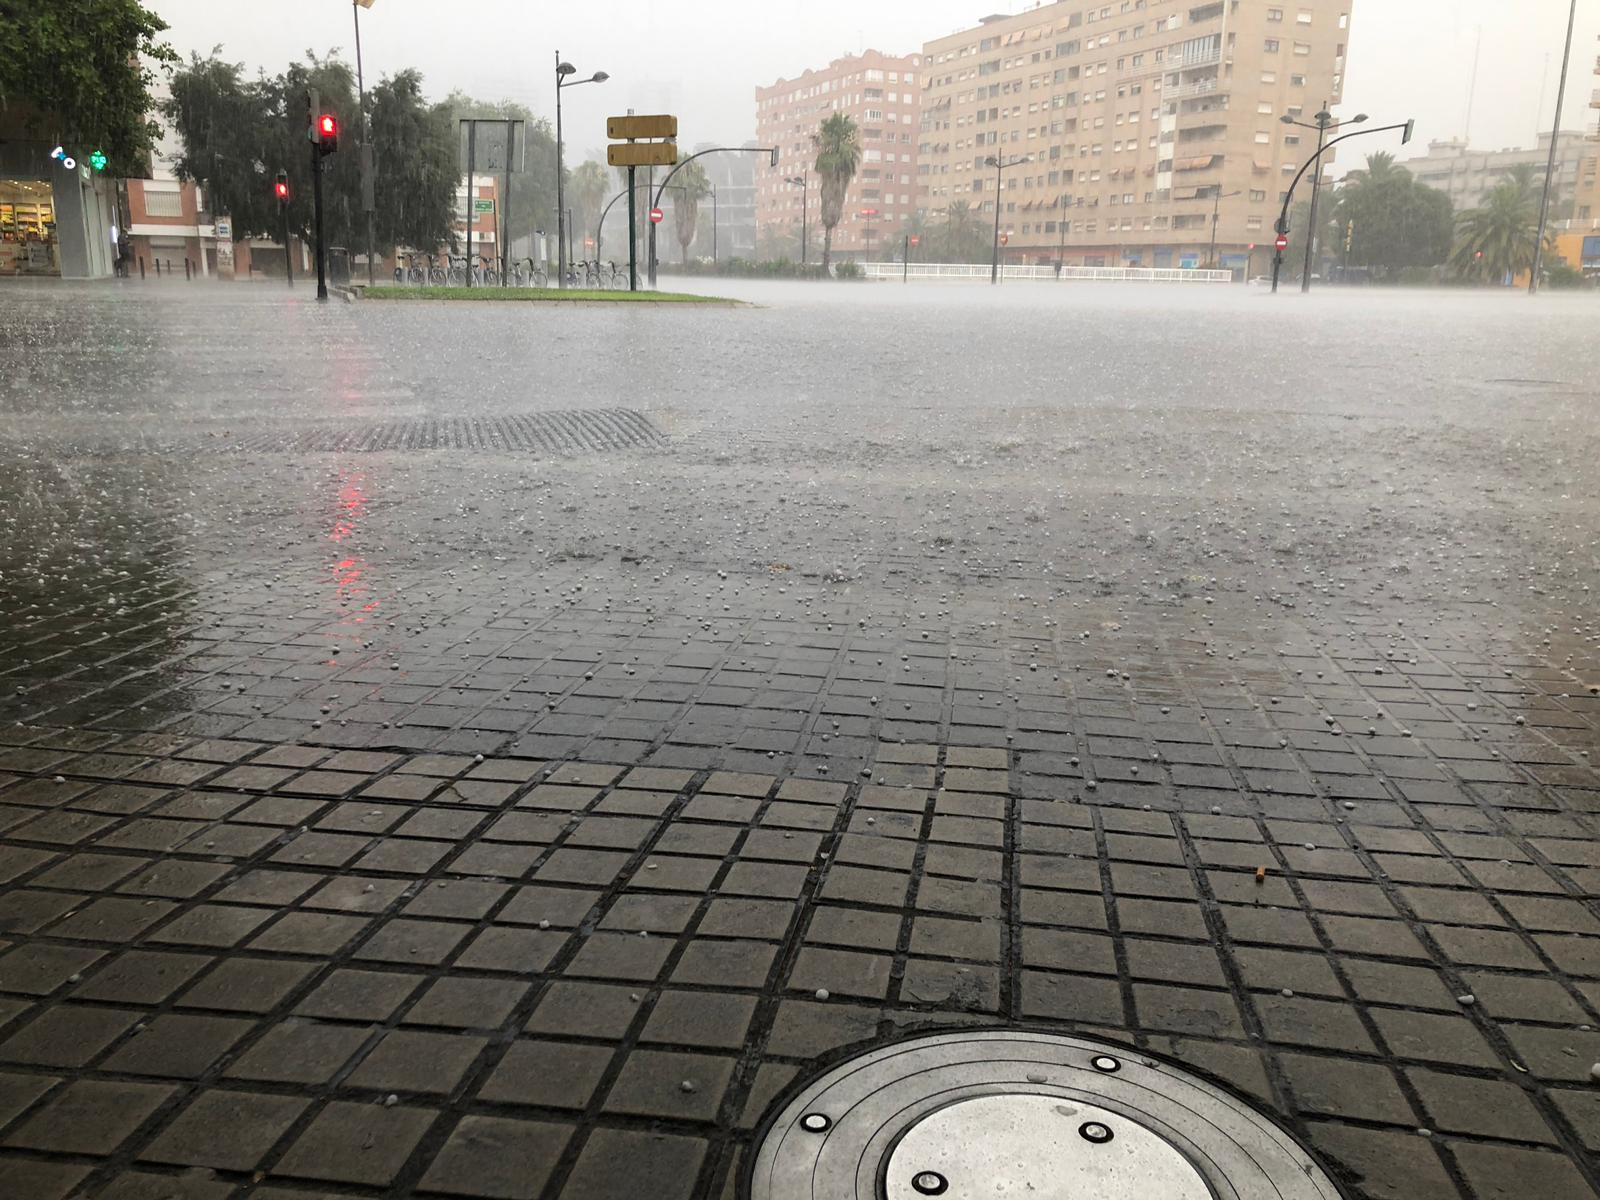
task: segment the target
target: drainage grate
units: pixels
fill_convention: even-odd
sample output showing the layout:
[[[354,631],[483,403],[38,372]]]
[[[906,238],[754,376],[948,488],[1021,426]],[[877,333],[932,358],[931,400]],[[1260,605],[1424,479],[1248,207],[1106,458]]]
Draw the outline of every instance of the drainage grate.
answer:
[[[365,452],[446,450],[477,451],[524,451],[548,454],[576,453],[665,444],[665,437],[642,413],[624,409],[595,409],[472,418],[466,417],[425,418],[360,425],[302,427],[247,436],[232,444],[232,449],[267,452]]]
[[[1312,1156],[1271,1118],[1180,1067],[1133,1050],[1084,1038],[1020,1031],[985,1030],[921,1037],[881,1048],[839,1063],[774,1108],[763,1128],[744,1186],[745,1200],[918,1200],[922,1197],[1095,1197],[1104,1200],[1337,1200],[1342,1194]]]

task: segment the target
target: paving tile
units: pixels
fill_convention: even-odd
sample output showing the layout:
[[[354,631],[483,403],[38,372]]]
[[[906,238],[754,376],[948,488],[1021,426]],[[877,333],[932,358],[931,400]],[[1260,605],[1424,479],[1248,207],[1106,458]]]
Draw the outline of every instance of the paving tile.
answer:
[[[311,1104],[308,1099],[234,1090],[214,1089],[201,1092],[139,1155],[151,1161],[244,1172],[254,1170],[286,1131]]]
[[[393,1183],[406,1160],[436,1118],[434,1111],[407,1106],[392,1107],[336,1101],[328,1103],[313,1119],[272,1170],[271,1175],[383,1187]]]
[[[106,1156],[114,1152],[136,1129],[177,1092],[172,1086],[78,1079],[67,1084],[3,1139],[6,1146],[38,1150]]]
[[[457,1196],[496,1198],[500,1200],[533,1200],[541,1194],[574,1130],[569,1126],[551,1122],[468,1115],[460,1120],[432,1162],[420,1185],[424,1190]]]

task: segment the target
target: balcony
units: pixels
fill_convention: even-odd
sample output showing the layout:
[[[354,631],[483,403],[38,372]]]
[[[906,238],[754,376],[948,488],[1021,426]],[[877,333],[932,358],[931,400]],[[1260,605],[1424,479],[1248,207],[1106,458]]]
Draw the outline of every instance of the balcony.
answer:
[[[1161,98],[1165,100],[1177,101],[1217,93],[1221,88],[1219,78],[1209,78],[1186,84],[1163,88]]]

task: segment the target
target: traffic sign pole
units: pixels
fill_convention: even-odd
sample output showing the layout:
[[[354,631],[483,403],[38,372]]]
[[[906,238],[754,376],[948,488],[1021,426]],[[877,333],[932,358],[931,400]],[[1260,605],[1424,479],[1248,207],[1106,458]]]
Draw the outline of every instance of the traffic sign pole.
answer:
[[[637,249],[636,193],[636,167],[630,166],[628,170],[628,208],[630,292],[638,292]]]

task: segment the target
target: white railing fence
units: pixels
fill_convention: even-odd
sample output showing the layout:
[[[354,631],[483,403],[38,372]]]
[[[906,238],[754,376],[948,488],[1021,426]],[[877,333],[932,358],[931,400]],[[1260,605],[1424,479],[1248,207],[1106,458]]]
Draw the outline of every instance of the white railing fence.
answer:
[[[1064,266],[1059,273],[1050,265],[1011,265],[1002,265],[1001,274],[1004,281],[1118,281],[1200,283],[1223,284],[1235,282],[1232,271],[1172,268],[1094,267]],[[989,280],[991,273],[989,264],[959,264],[878,262],[858,264],[864,278],[872,280]]]

